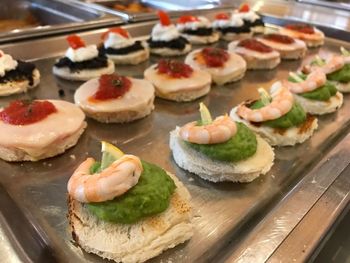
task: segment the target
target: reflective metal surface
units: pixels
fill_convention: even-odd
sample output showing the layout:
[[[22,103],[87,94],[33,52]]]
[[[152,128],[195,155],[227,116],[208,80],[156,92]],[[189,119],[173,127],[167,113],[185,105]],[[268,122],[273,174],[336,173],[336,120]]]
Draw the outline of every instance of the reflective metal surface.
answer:
[[[13,164],[0,161],[0,183],[6,191],[0,203],[1,225],[8,225],[8,236],[14,237],[11,243],[18,254],[24,254],[29,261],[38,262],[105,262],[96,256],[87,254],[73,244],[67,230],[66,183],[74,170],[87,156],[100,157],[100,140],[110,141],[126,152],[135,154],[146,160],[157,164],[177,175],[190,191],[195,212],[195,234],[190,241],[164,253],[150,262],[218,262],[226,257],[232,244],[240,245],[256,225],[264,223],[263,217],[274,212],[281,200],[295,195],[297,187],[308,189],[312,170],[328,152],[332,156],[342,155],[341,159],[333,159],[335,167],[330,177],[326,170],[317,177],[317,183],[312,184],[313,193],[299,192],[300,202],[296,203],[301,212],[307,212],[313,199],[308,200],[311,194],[322,194],[339,175],[345,162],[350,163],[349,147],[335,147],[350,130],[350,99],[345,95],[345,104],[338,112],[319,118],[319,128],[312,138],[303,144],[293,147],[275,148],[276,156],[275,164],[270,172],[249,184],[209,183],[177,167],[172,158],[168,146],[169,132],[177,126],[198,118],[198,102],[205,101],[214,116],[226,113],[233,107],[245,99],[256,97],[258,87],[269,88],[276,79],[286,78],[289,71],[297,70],[301,65],[301,61],[284,61],[277,69],[269,71],[251,71],[239,82],[224,86],[214,86],[208,95],[197,101],[188,103],[177,103],[156,99],[154,112],[145,119],[128,124],[100,124],[92,120],[88,120],[88,128],[76,146],[61,156],[34,163]],[[51,74],[52,66],[57,57],[64,54],[66,46],[63,36],[10,45],[4,45],[0,48],[17,58],[33,60],[41,71],[42,81],[39,87],[26,94],[0,99],[0,107],[16,98],[44,98],[55,99],[59,98],[58,89],[64,90],[65,96],[61,98],[72,102],[74,92],[80,83],[57,79]],[[142,77],[144,69],[157,61],[158,57],[151,57],[150,61],[136,66],[117,66],[117,72],[131,76]],[[304,63],[317,53],[338,52],[339,46],[350,47],[349,43],[328,39],[325,46],[320,49],[309,50]],[[154,22],[126,26],[132,35],[144,38],[149,34]],[[89,43],[98,43],[102,29],[80,34]],[[292,231],[290,221],[280,221],[280,230],[284,235]],[[283,240],[278,236],[275,240],[273,236],[267,241],[277,245]],[[302,218],[297,216],[292,223],[299,222]],[[226,47],[227,43],[221,42],[217,46]],[[274,250],[269,248],[270,254]]]
[[[120,23],[124,22],[119,18],[93,9],[79,2],[56,0],[2,0],[0,7],[0,43],[23,39],[30,38],[63,32],[93,28]],[[2,30],[5,26],[8,30]],[[23,27],[26,23],[28,25]]]

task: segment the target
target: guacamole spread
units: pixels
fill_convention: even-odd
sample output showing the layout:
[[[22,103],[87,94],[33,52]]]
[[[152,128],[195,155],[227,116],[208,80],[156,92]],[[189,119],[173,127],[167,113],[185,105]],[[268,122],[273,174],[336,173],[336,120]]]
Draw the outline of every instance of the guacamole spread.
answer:
[[[310,100],[327,101],[338,92],[335,86],[331,83],[327,81],[324,85],[312,91],[298,94],[298,95]],[[305,80],[306,79],[306,75],[302,74],[299,75],[299,77]],[[297,82],[292,78],[291,77],[287,79],[292,82]]]
[[[250,130],[242,123],[236,123],[237,127],[237,131],[235,135],[230,139],[224,143],[212,144],[197,144],[188,142],[184,142],[191,147],[212,159],[217,160],[230,162],[234,162],[246,159],[255,154],[257,147],[257,142],[255,134]]]
[[[350,64],[345,64],[344,67],[337,71],[327,75],[327,79],[329,80],[336,81],[343,83],[347,83],[350,82]]]
[[[169,205],[171,196],[176,188],[175,184],[166,172],[158,166],[142,161],[143,169],[144,169],[137,184],[123,195],[112,200],[103,202],[86,204],[89,211],[102,220],[117,223],[131,224],[145,217],[160,213],[166,210]],[[89,171],[93,172],[98,172],[99,168],[98,164],[94,164]]]
[[[301,107],[299,103],[295,102],[294,103],[291,110],[286,114],[279,118],[278,119],[261,122],[262,125],[265,125],[274,128],[286,129],[291,127],[300,125],[302,123],[306,120],[306,114],[302,107]],[[257,100],[249,107],[252,109],[257,109],[261,108],[265,106],[262,102],[261,100]]]

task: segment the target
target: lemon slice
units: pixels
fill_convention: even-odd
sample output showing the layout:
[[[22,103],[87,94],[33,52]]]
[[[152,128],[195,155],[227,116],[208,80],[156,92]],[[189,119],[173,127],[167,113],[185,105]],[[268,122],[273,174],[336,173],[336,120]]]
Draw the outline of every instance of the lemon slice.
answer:
[[[103,141],[101,142],[102,146],[101,150],[102,152],[101,166],[101,170],[102,170],[106,168],[112,163],[116,160],[122,157],[124,154],[120,149],[113,145],[105,141]]]

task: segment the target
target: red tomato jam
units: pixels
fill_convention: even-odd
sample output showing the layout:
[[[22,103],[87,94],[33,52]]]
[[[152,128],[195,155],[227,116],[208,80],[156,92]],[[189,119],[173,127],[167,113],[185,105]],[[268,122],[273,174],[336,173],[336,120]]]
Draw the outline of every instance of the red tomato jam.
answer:
[[[158,73],[162,74],[166,74],[171,77],[174,78],[189,78],[191,75],[193,71],[192,67],[182,62],[174,60],[165,60],[163,59],[158,62]]]
[[[128,92],[131,87],[132,84],[130,80],[126,77],[117,75],[118,74],[103,74],[99,79],[99,86],[97,91],[96,92],[91,98],[92,101],[97,100],[101,101],[119,98],[119,97],[123,96],[126,92]]]
[[[69,35],[66,39],[68,43],[71,48],[76,49],[83,47],[85,47],[85,43],[84,42],[79,36],[75,35]]]
[[[291,30],[296,31],[307,34],[314,34],[315,32],[314,27],[313,27],[309,25],[300,23],[301,24],[290,24],[283,26],[286,28]]]
[[[47,101],[39,101],[21,100],[17,100],[12,102],[5,108],[0,113],[0,119],[5,123],[13,125],[25,125],[32,124],[38,122],[42,120],[51,114],[57,112],[56,108],[51,102]]]
[[[225,63],[225,62],[229,60],[229,53],[222,49],[218,48],[214,48],[208,47],[210,48],[204,48],[200,53],[196,53],[201,57],[203,58],[205,64],[209,67],[222,67]]]
[[[296,41],[292,38],[288,36],[279,34],[275,34],[271,33],[273,34],[267,34],[263,36],[263,38],[271,41],[280,43],[285,44],[291,44],[295,42]]]
[[[200,21],[199,20],[197,17],[189,15],[183,15],[185,16],[181,16],[178,20],[178,23],[184,24],[185,23]]]
[[[273,49],[264,44],[257,40],[253,39],[247,39],[240,41],[238,45],[239,46],[255,51],[263,53],[268,53],[273,51]]]
[[[220,20],[229,20],[229,18],[230,18],[228,14],[224,13],[220,13],[216,15],[215,18],[215,19]]]

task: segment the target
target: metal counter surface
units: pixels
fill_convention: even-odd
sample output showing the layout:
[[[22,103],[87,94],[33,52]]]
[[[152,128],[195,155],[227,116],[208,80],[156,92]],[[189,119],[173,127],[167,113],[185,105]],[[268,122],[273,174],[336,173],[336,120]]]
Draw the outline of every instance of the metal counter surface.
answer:
[[[319,128],[311,139],[300,145],[275,149],[276,157],[275,164],[269,173],[248,184],[210,183],[178,168],[172,158],[168,146],[169,132],[177,126],[199,118],[198,104],[201,100],[208,106],[214,116],[226,113],[243,100],[257,97],[257,87],[269,88],[275,80],[287,77],[289,71],[297,70],[301,65],[301,61],[284,61],[273,71],[249,71],[241,81],[223,86],[214,86],[208,95],[196,101],[187,103],[175,103],[156,98],[154,112],[144,119],[128,124],[101,124],[88,119],[88,127],[76,146],[60,156],[33,163],[12,164],[0,161],[0,184],[2,191],[0,206],[1,215],[0,220],[10,238],[3,243],[10,241],[9,251],[13,250],[27,262],[106,262],[98,257],[84,252],[73,244],[67,229],[66,183],[74,170],[88,155],[98,159],[100,155],[100,140],[110,141],[126,152],[135,154],[146,160],[157,164],[178,176],[190,191],[195,214],[194,222],[195,230],[194,237],[188,242],[164,253],[150,262],[210,262],[224,260],[231,251],[231,245],[244,245],[244,241],[254,227],[265,222],[264,217],[275,212],[283,201],[295,197],[297,187],[312,187],[317,195],[322,195],[340,174],[344,165],[349,162],[350,156],[347,147],[336,146],[344,139],[350,128],[350,99],[346,95],[344,105],[338,112],[319,117]],[[16,45],[4,45],[0,48],[17,58],[33,60],[41,72],[42,78],[40,86],[26,94],[0,99],[0,107],[17,98],[28,98],[59,99],[58,89],[63,89],[66,95],[60,99],[72,101],[74,92],[81,83],[62,80],[54,77],[51,72],[55,59],[64,54],[66,44],[63,36],[20,43]],[[341,153],[343,157],[330,179],[325,171],[318,177],[318,181],[326,180],[326,184],[319,188],[319,184],[309,184],[313,169],[317,169],[327,154],[334,155]],[[325,47],[309,50],[304,62],[309,61],[312,56],[320,52],[324,54],[338,52],[340,45],[350,48],[348,43],[328,38]],[[118,73],[141,78],[144,70],[159,59],[152,56],[150,60],[137,66],[117,66]],[[132,35],[143,38],[149,33],[154,22],[126,26]],[[97,43],[103,30],[97,30],[80,34],[89,43]],[[301,221],[301,217],[293,217],[295,221],[278,224],[284,235],[290,233],[294,224]],[[314,199],[310,199],[307,204],[299,203],[302,212],[307,213]],[[282,243],[279,235],[278,239],[269,238],[266,242]],[[266,255],[275,251],[275,246],[271,246]],[[226,47],[227,43],[221,41],[217,46]],[[303,199],[308,197],[299,193]],[[287,210],[292,207],[282,206]]]

